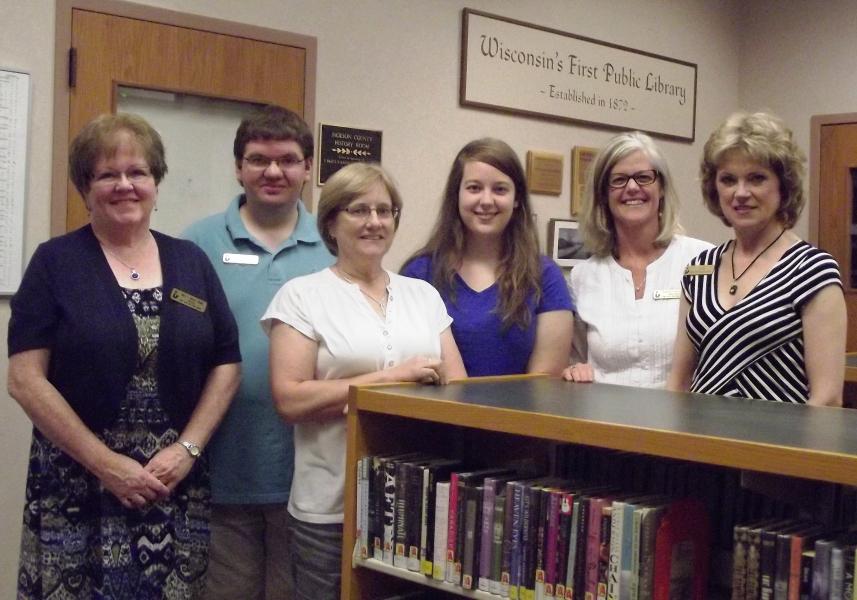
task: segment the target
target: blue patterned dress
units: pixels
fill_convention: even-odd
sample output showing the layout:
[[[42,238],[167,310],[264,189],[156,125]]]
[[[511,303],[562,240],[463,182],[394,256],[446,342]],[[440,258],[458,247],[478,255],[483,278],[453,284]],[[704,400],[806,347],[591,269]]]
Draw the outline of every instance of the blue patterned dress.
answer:
[[[200,598],[208,553],[209,485],[205,459],[199,459],[188,476],[166,500],[142,509],[126,509],[96,478],[34,428],[27,483],[18,584],[18,599],[102,599],[132,600]],[[145,290],[122,290],[138,331],[138,352],[136,368],[115,423],[98,435],[109,448],[145,464],[161,449],[175,443],[180,433],[174,429],[159,399],[156,374],[162,289]]]

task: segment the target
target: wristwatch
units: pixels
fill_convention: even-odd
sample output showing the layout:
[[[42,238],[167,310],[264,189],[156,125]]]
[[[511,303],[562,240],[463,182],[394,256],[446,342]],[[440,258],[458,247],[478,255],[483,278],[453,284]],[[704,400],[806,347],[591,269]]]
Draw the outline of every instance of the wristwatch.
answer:
[[[188,441],[180,441],[179,443],[183,446],[191,457],[191,458],[195,459],[199,458],[202,452],[201,448],[196,444],[192,442]]]

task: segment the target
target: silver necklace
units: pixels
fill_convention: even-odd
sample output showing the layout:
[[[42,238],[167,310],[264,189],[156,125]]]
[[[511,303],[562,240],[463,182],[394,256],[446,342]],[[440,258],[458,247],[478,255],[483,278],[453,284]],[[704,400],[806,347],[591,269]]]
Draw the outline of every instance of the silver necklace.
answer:
[[[136,282],[141,278],[140,272],[134,267],[130,265],[124,261],[119,257],[108,249],[102,244],[103,250],[127,268],[129,269],[130,273],[129,278]]]
[[[357,286],[360,292],[369,300],[379,307],[382,317],[386,317],[387,299],[387,294],[385,289],[385,298],[383,302],[377,299],[363,289],[360,285],[350,278],[348,273],[344,271],[340,266],[335,266],[336,270],[340,277],[348,283]],[[389,285],[389,276],[385,273],[385,277],[386,281],[385,285]]]

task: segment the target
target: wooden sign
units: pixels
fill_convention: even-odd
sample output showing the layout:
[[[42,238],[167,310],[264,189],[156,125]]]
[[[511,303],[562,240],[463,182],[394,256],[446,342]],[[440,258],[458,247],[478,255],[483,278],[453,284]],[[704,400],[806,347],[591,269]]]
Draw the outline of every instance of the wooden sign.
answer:
[[[535,151],[527,151],[526,172],[529,192],[533,193],[560,196],[562,186],[563,156],[559,154]]]
[[[575,122],[586,122],[621,129],[636,129],[669,138],[694,141],[697,73],[696,64],[663,56],[637,49],[604,42],[562,31],[470,9],[463,9],[460,101],[462,105]]]

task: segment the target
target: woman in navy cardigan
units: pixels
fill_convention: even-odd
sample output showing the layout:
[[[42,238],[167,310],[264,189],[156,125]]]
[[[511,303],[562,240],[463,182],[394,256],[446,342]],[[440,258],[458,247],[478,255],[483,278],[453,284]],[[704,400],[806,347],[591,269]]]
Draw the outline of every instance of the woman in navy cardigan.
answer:
[[[75,139],[70,150],[70,174],[90,213],[90,225],[39,245],[10,306],[8,389],[34,423],[22,536],[18,597],[198,598],[207,563],[209,492],[203,449],[229,405],[241,374],[237,329],[216,275],[206,257],[194,244],[149,231],[158,185],[167,170],[160,135],[138,116],[104,115],[87,124]]]

